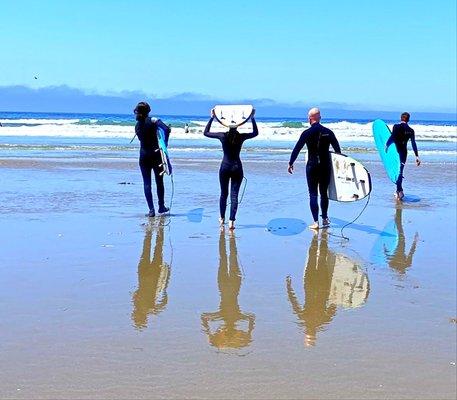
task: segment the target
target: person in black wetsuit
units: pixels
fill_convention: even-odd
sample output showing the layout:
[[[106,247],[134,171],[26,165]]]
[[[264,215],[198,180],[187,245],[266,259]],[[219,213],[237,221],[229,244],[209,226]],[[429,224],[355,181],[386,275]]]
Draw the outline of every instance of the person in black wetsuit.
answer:
[[[147,216],[151,217],[155,217],[155,212],[152,194],[152,176],[151,172],[154,171],[157,190],[158,202],[159,206],[158,213],[164,213],[170,210],[164,205],[164,197],[165,193],[163,179],[164,170],[161,166],[162,163],[159,148],[157,134],[157,129],[159,126],[165,131],[165,142],[167,146],[171,129],[159,119],[149,117],[149,113],[151,109],[148,103],[140,101],[134,110],[137,122],[135,128],[135,133],[139,140],[141,145],[139,159],[139,163],[143,179],[144,187],[144,192],[149,209]]]
[[[408,124],[411,115],[407,112],[401,113],[401,122],[393,126],[392,133],[386,144],[385,152],[387,152],[389,146],[394,142],[400,157],[400,172],[396,184],[396,191],[395,195],[398,200],[401,200],[404,196],[402,184],[403,178],[403,172],[407,157],[407,143],[411,138],[411,144],[416,157],[416,164],[418,167],[421,163],[419,158],[418,151],[415,139],[415,132]]]
[[[228,132],[210,132],[211,126],[214,119],[214,110],[212,110],[210,119],[204,131],[204,135],[207,137],[220,139],[224,155],[221,164],[219,172],[219,177],[221,190],[220,201],[220,217],[219,221],[222,228],[224,224],[229,190],[229,182],[231,183],[230,196],[230,201],[231,205],[230,210],[229,229],[235,229],[234,223],[238,206],[238,194],[244,175],[240,155],[241,148],[245,140],[253,138],[258,135],[258,128],[254,116],[255,110],[253,111],[251,119],[252,122],[253,132],[240,134],[236,128],[230,128]]]
[[[306,174],[310,200],[310,207],[314,222],[310,227],[312,229],[319,229],[319,222],[318,218],[319,212],[319,208],[317,199],[318,195],[318,187],[321,197],[320,201],[323,223],[324,227],[331,225],[328,216],[328,210],[329,200],[327,191],[330,181],[331,163],[329,151],[330,144],[336,153],[342,153],[339,144],[333,132],[320,124],[321,116],[318,108],[311,108],[308,113],[308,117],[311,127],[306,130],[302,133],[293,150],[289,161],[288,172],[293,173],[293,165],[304,145],[307,144],[308,154],[308,159],[306,167]]]

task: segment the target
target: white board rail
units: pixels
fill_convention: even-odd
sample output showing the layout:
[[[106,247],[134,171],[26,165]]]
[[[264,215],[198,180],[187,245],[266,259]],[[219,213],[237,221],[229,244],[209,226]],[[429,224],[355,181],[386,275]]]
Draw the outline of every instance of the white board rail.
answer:
[[[242,125],[248,121],[251,117],[253,112],[253,105],[216,105],[214,108],[215,117],[218,122],[224,126],[231,128],[235,128]]]
[[[328,190],[329,199],[332,200],[342,202],[348,202],[357,201],[362,199],[369,195],[372,189],[371,177],[367,169],[358,161],[346,155],[330,152],[331,158],[331,171],[330,182]]]

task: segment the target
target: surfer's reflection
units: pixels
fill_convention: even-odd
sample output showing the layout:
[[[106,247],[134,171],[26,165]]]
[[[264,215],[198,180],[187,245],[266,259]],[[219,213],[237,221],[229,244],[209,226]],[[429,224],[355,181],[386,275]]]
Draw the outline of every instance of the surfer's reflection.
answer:
[[[303,280],[304,292],[304,305],[301,306],[293,289],[291,278],[287,277],[286,284],[289,301],[305,332],[305,346],[312,346],[316,345],[317,335],[319,331],[325,330],[325,326],[331,322],[336,313],[338,306],[346,308],[353,308],[361,306],[365,303],[369,293],[369,283],[367,275],[363,272],[357,264],[342,254],[338,254],[329,249],[327,232],[323,231],[319,242],[317,232],[313,237],[309,249],[307,262],[304,272]]]
[[[170,268],[168,264],[164,262],[163,257],[164,233],[163,226],[158,226],[155,231],[155,243],[153,255],[151,261],[151,245],[153,233],[153,228],[149,227],[146,231],[143,244],[143,248],[138,267],[138,288],[133,294],[132,299],[133,305],[132,320],[136,328],[142,329],[147,327],[148,319],[149,314],[157,315],[164,310],[167,304],[168,298],[166,290],[169,282],[170,272]]]
[[[414,253],[415,253],[419,236],[417,232],[415,234],[410,248],[408,253],[406,253],[406,243],[402,220],[402,209],[397,207],[395,217],[395,224],[397,241],[394,246],[390,247],[384,243],[383,248],[386,259],[390,267],[395,270],[401,275],[405,274],[407,269],[412,265]]]
[[[229,255],[227,257],[226,242],[223,230],[219,239],[219,251],[220,257],[218,275],[218,283],[220,294],[220,301],[219,310],[216,312],[202,314],[201,318],[203,329],[207,335],[211,345],[220,348],[240,348],[248,346],[252,340],[252,334],[255,324],[255,315],[251,313],[243,313],[240,309],[238,302],[238,297],[240,290],[242,277],[239,266],[235,236],[231,234],[229,240]]]

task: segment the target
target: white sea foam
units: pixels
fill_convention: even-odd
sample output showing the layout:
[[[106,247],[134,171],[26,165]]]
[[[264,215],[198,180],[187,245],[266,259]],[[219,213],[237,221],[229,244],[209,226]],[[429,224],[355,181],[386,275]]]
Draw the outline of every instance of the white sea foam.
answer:
[[[36,137],[40,136],[78,138],[121,138],[130,139],[134,134],[134,125],[104,124],[98,124],[96,120],[90,120],[89,124],[85,123],[81,124],[79,119],[2,119],[0,121],[3,125],[0,129],[0,136]],[[359,123],[343,121],[324,124],[334,131],[339,141],[344,142],[373,142],[371,123]],[[258,122],[260,135],[253,141],[267,140],[295,142],[301,133],[308,126],[304,124],[303,128],[287,127],[287,123],[279,122]],[[418,141],[430,141],[457,142],[457,127],[449,125],[418,125],[412,124]],[[189,133],[185,132],[184,128],[178,127],[172,128],[173,139],[203,139],[202,134],[207,120],[192,120]],[[241,133],[251,131],[253,126],[249,122],[238,129]],[[214,121],[212,128],[215,131],[225,131],[228,129]]]
[[[0,123],[4,124],[25,125],[61,125],[74,124],[78,123],[81,119],[37,119],[32,118],[28,119],[0,119]]]

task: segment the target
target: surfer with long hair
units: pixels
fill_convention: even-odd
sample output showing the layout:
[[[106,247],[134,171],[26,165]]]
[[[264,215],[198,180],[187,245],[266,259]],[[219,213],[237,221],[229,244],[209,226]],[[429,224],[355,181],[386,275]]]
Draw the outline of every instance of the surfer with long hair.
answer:
[[[229,229],[235,229],[235,222],[238,205],[238,196],[242,181],[244,177],[242,163],[240,157],[241,149],[245,140],[253,138],[258,135],[258,128],[254,116],[256,110],[253,110],[251,118],[253,132],[240,134],[236,128],[229,128],[229,132],[210,132],[212,123],[215,117],[214,108],[211,112],[211,117],[205,128],[204,133],[205,137],[220,139],[223,151],[223,157],[219,171],[219,178],[221,191],[219,204],[220,208],[220,216],[219,221],[222,228],[225,223],[225,217],[230,183],[230,206]]]
[[[165,206],[164,198],[165,192],[163,178],[163,168],[161,167],[162,161],[159,151],[159,147],[157,135],[157,131],[158,127],[162,128],[165,133],[165,142],[168,146],[168,140],[171,130],[168,126],[159,119],[149,117],[151,108],[147,102],[139,102],[134,110],[137,122],[135,128],[135,134],[138,138],[141,144],[139,160],[139,164],[143,179],[145,196],[149,210],[147,216],[151,217],[155,217],[155,212],[152,193],[152,171],[154,172],[159,206],[158,210],[159,214],[165,213],[170,210]]]

